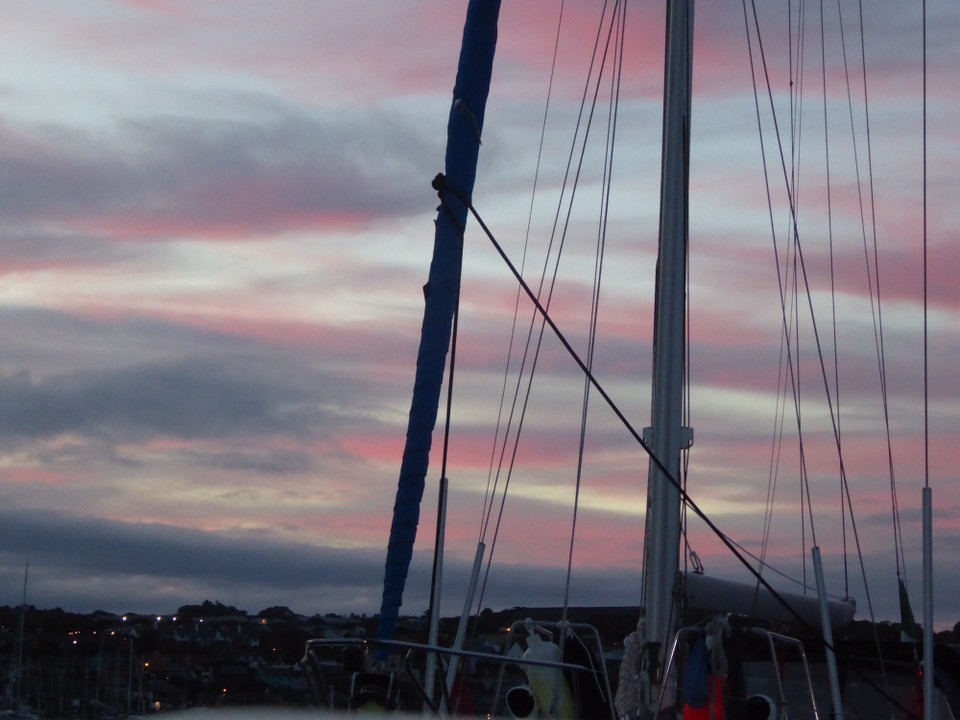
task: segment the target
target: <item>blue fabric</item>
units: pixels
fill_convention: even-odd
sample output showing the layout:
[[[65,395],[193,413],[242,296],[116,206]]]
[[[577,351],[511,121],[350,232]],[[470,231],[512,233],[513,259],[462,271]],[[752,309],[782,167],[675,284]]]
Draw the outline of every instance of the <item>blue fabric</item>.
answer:
[[[702,708],[707,706],[710,694],[709,677],[709,652],[706,646],[704,635],[700,635],[694,641],[691,647],[683,679],[683,690],[685,704],[693,708]]]
[[[434,247],[428,282],[424,290],[425,304],[413,397],[396,496],[385,569],[383,594],[377,633],[378,640],[393,638],[416,536],[433,432],[436,422],[445,364],[460,284],[463,239],[462,230],[466,224],[467,208],[457,195],[470,199],[473,190],[480,139],[496,41],[500,0],[470,0],[453,98],[462,101],[450,111],[445,169],[447,185],[455,191],[444,195],[445,208],[441,208],[437,217]]]

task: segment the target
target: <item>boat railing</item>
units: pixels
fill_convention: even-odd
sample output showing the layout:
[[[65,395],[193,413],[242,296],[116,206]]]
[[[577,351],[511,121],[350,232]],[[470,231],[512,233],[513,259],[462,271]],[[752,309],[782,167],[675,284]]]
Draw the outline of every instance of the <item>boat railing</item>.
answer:
[[[818,703],[808,657],[802,641],[797,638],[759,627],[744,628],[751,635],[759,639],[767,649],[768,655],[757,660],[740,659],[744,678],[743,701],[748,707],[752,705],[767,705],[757,716],[774,719],[803,717],[820,718]],[[704,634],[704,626],[698,625],[681,628],[676,632],[671,642],[664,667],[658,695],[657,710],[661,712],[668,700],[668,691],[676,692],[678,688],[676,679],[680,673],[681,648],[693,637]],[[799,679],[794,672],[787,672],[787,651],[794,649],[803,672]],[[789,678],[794,685],[799,681],[800,689],[787,688],[785,683]]]
[[[454,648],[406,640],[382,640],[362,638],[315,638],[307,641],[302,663],[313,693],[319,705],[332,709],[356,709],[366,702],[375,702],[387,709],[400,709],[411,700],[401,697],[401,688],[412,689],[416,697],[413,703],[422,705],[424,711],[437,715],[452,711],[458,702],[456,690],[439,681],[442,696],[438,699],[429,696],[423,683],[422,664],[414,662],[416,656],[432,654],[439,658],[438,671],[441,678],[445,675],[446,666],[452,658],[475,665],[487,663],[497,668],[496,683],[489,712],[494,715],[506,694],[504,690],[508,666],[515,666],[527,674],[527,669],[534,668],[552,669],[573,678],[573,693],[579,698],[582,687],[578,678],[592,677],[599,684],[610,720],[616,720],[608,674],[601,653],[597,658],[601,661],[574,662],[542,659],[513,654]],[[602,648],[598,631],[587,623],[539,622],[534,624],[538,631],[570,629],[574,635],[565,642],[581,642],[575,633],[587,633],[599,652]],[[401,660],[368,668],[362,659],[381,656],[382,652],[402,656]],[[354,650],[352,668],[342,661],[324,660],[325,654]],[[523,622],[518,622],[507,631],[511,640]],[[517,674],[508,681],[524,682]]]
[[[818,705],[808,659],[804,645],[799,639],[762,628],[751,628],[751,632],[765,639],[768,645],[781,707],[785,717],[788,704],[788,695],[784,686],[784,680],[786,673],[782,667],[783,661],[782,656],[778,652],[777,645],[795,648],[799,655],[805,683],[806,695],[809,699],[810,708],[814,717],[819,717]]]
[[[538,632],[549,635],[550,639],[556,641],[563,657],[572,654],[582,661],[574,664],[582,671],[571,674],[576,685],[580,679],[592,677],[598,684],[594,693],[588,693],[593,699],[585,701],[592,709],[588,716],[593,717],[600,713],[600,706],[605,706],[610,718],[616,720],[617,716],[606,662],[604,658],[602,640],[596,627],[588,623],[577,623],[566,620],[552,621],[534,621],[528,619],[514,622],[509,629],[511,637],[516,636],[517,631],[522,628],[529,632]],[[573,687],[574,695],[581,698],[588,695],[585,688]],[[586,635],[595,650],[591,651],[583,640]],[[569,653],[570,649],[578,649],[579,653]]]

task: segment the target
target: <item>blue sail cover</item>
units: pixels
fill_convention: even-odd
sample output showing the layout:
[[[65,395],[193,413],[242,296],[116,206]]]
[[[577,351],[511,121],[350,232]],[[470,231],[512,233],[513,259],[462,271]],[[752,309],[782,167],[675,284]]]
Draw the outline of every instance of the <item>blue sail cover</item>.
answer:
[[[470,0],[468,8],[449,122],[445,164],[446,186],[454,192],[444,193],[436,222],[435,241],[428,282],[424,288],[425,304],[413,395],[395,502],[385,569],[384,586],[377,635],[378,639],[393,638],[416,536],[433,432],[436,422],[444,371],[461,277],[463,233],[468,210],[457,194],[468,199],[472,196],[482,128],[496,42],[500,0]]]

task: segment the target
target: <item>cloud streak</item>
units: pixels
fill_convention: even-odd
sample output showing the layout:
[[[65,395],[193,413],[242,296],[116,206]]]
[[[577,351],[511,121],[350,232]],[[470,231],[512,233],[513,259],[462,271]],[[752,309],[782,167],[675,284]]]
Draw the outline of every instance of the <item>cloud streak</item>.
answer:
[[[0,175],[0,206],[8,224],[40,220],[56,229],[102,234],[120,240],[184,237],[261,237],[295,229],[350,227],[414,212],[421,194],[400,179],[415,172],[416,161],[429,146],[418,128],[389,121],[389,107],[361,112],[337,111],[307,116],[263,98],[250,97],[238,110],[246,120],[218,120],[171,116],[123,121],[106,143],[103,136],[63,127],[2,133],[0,149],[4,169]],[[360,149],[390,157],[389,163],[373,165],[361,159]]]
[[[0,321],[5,333],[0,349],[0,574],[13,583],[29,558],[35,604],[162,612],[207,598],[256,609],[281,603],[303,611],[375,611],[410,395],[437,199],[428,182],[442,166],[443,139],[464,8],[451,3],[248,3],[93,0],[52,15],[21,5],[7,13],[10,41],[0,52]],[[741,18],[710,5],[697,26],[691,238],[691,420],[696,432],[690,480],[694,497],[756,551],[775,414],[782,318],[763,176]],[[542,159],[528,245],[524,243],[557,8],[525,3],[505,4],[477,188],[476,206],[534,286],[549,245],[570,139],[586,79],[583,63],[597,34],[596,3],[569,2],[560,46],[578,59],[560,61],[544,141],[563,137],[563,150]],[[647,424],[658,206],[662,8],[632,8],[624,63],[638,70],[622,85],[613,191],[606,261],[593,368],[638,429]],[[918,115],[912,109],[915,26],[905,7],[880,3],[866,27],[875,137],[889,138],[873,154],[891,422],[897,470],[910,498],[919,464]],[[583,386],[576,367],[553,337],[546,336],[534,384],[486,604],[557,604],[574,494]],[[451,448],[450,598],[465,586],[490,459],[516,294],[512,281],[472,222],[467,231]],[[828,52],[827,82],[835,165],[833,198],[841,421],[854,490],[869,528],[884,520],[888,478],[875,439],[884,436],[863,240],[858,228],[860,199],[850,161],[840,57]],[[637,603],[647,459],[594,394],[590,399],[573,593],[581,604]],[[951,280],[960,220],[951,203],[957,171],[952,78],[957,61],[956,12],[944,8],[931,31],[931,87],[948,100],[931,108],[932,186],[931,358],[936,469],[955,466],[958,406],[950,362],[960,347],[953,315],[960,298]],[[586,204],[601,199],[602,161],[583,165],[550,311],[585,358],[594,257],[597,222]],[[836,495],[834,442],[814,355],[803,352],[801,384],[813,503],[819,508]],[[831,315],[828,225],[805,218],[800,230],[818,324]],[[779,537],[770,552],[789,565],[804,551],[788,549],[800,529],[784,498],[796,491],[798,456],[785,450],[777,502]],[[824,159],[804,147],[799,208],[822,210]],[[423,611],[430,540],[420,545],[404,610]],[[769,8],[759,12],[771,48],[785,43],[788,28]],[[774,225],[782,244],[790,237],[783,191],[773,191]],[[788,105],[786,68],[770,57],[776,105]],[[711,567],[731,569],[701,529],[691,529]],[[436,472],[430,474],[422,527],[432,522]],[[804,105],[803,142],[820,132],[809,111]],[[800,340],[812,339],[812,327],[801,302]],[[840,544],[837,529],[825,520],[826,550]],[[915,499],[902,503],[913,543]],[[777,151],[767,144],[768,174],[779,175]],[[944,514],[936,527],[949,539],[957,532]],[[520,323],[526,330],[532,309],[521,299]],[[825,357],[832,357],[833,334],[823,330]],[[822,75],[810,64],[805,79],[812,88]],[[958,505],[944,482],[942,507]]]

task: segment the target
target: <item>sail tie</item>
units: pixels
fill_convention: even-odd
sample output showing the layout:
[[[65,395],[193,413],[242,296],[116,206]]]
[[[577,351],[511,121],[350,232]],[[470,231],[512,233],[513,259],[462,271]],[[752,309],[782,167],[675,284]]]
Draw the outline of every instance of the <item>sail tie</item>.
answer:
[[[454,187],[447,184],[447,179],[445,173],[439,172],[431,182],[431,187],[436,191],[441,202],[441,206],[451,221],[457,229],[459,233],[461,244],[462,244],[465,228],[451,208],[447,205],[445,194],[448,192],[454,195],[466,208],[470,208],[471,204],[470,200]]]

